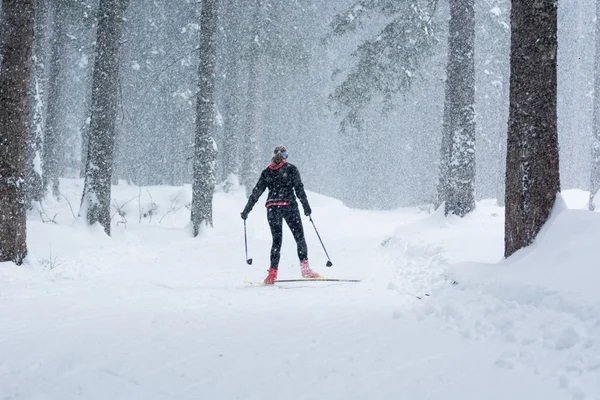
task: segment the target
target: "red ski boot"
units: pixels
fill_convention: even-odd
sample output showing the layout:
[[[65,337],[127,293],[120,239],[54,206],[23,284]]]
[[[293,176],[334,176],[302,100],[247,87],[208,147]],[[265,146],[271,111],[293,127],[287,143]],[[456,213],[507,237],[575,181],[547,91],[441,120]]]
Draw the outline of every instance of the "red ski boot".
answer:
[[[308,260],[306,259],[301,262],[301,273],[303,278],[307,278],[311,279],[320,278],[320,275],[316,272],[310,269]]]
[[[277,274],[278,270],[274,268],[271,267],[268,271],[268,276],[265,278],[264,283],[267,284],[274,284],[274,282],[277,278]]]

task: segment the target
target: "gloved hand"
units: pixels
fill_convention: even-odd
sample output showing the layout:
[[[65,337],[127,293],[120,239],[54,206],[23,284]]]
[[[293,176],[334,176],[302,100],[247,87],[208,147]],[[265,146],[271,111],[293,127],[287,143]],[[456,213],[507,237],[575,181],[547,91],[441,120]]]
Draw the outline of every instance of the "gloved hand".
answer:
[[[241,218],[244,220],[246,220],[248,216],[248,211],[245,210],[241,212]]]
[[[310,216],[311,214],[311,209],[308,205],[307,207],[304,207],[304,212],[305,216]]]

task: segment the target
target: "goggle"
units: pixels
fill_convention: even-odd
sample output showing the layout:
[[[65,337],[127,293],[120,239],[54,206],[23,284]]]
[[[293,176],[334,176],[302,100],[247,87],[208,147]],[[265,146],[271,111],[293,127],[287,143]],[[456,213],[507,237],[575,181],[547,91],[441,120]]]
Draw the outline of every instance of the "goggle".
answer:
[[[274,149],[274,154],[280,153],[284,159],[287,159],[288,157],[288,152],[286,148],[284,147],[278,147]]]

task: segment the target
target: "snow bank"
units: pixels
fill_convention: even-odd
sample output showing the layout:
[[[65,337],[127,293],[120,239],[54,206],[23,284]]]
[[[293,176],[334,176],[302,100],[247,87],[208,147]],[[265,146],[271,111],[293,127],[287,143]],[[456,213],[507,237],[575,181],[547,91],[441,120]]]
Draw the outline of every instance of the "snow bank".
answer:
[[[475,265],[464,267],[457,266],[455,270],[460,274],[462,270],[469,270],[480,279],[485,278],[490,281],[505,282],[518,282],[524,285],[534,285],[561,292],[568,296],[583,297],[600,302],[600,292],[597,287],[600,282],[600,247],[597,242],[600,237],[600,214],[582,210],[588,205],[583,200],[588,198],[582,191],[572,192],[566,198],[559,198],[551,216],[532,245],[519,251],[508,259],[502,261],[497,265]],[[581,209],[569,209],[570,205]],[[476,274],[473,270],[479,270]]]
[[[581,191],[569,191],[559,199],[551,217],[531,246],[498,263],[470,247],[481,247],[491,249],[490,243],[501,244],[502,209],[492,212],[478,204],[479,211],[461,221],[448,220],[453,229],[445,234],[442,228],[434,236],[455,236],[462,239],[469,238],[470,243],[459,244],[448,237],[437,237],[444,248],[453,253],[453,262],[459,259],[473,261],[452,263],[442,259],[434,268],[427,268],[427,273],[419,272],[421,283],[432,296],[424,297],[423,318],[428,321],[437,321],[461,335],[466,341],[487,342],[487,349],[496,348],[495,365],[498,370],[531,373],[547,383],[554,393],[535,398],[600,398],[600,291],[596,290],[600,279],[600,248],[597,243],[600,233],[600,214],[585,211],[587,195]],[[479,237],[473,236],[472,225],[476,219],[480,224]],[[440,274],[446,276],[445,282],[439,278]],[[434,271],[438,274],[423,278]],[[494,234],[487,230],[495,226]],[[455,280],[459,285],[448,285]]]

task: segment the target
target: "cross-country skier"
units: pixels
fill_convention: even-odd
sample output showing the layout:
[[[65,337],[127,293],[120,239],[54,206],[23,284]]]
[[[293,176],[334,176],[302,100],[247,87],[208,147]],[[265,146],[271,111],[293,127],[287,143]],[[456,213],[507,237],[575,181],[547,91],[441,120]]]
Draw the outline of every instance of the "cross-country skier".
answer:
[[[307,245],[305,240],[301,218],[296,199],[296,195],[302,204],[305,216],[311,216],[311,211],[297,167],[287,162],[288,152],[286,146],[277,146],[274,150],[274,155],[269,165],[263,170],[257,183],[252,192],[244,209],[241,213],[241,217],[245,220],[255,204],[267,187],[269,191],[266,203],[267,216],[272,236],[272,246],[270,256],[271,264],[264,282],[272,285],[277,278],[278,265],[280,258],[280,251],[282,243],[282,223],[284,219],[292,232],[297,245],[297,251],[300,262],[302,277],[307,278],[318,278],[319,274],[309,268]]]

